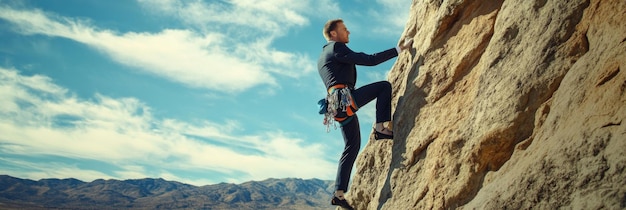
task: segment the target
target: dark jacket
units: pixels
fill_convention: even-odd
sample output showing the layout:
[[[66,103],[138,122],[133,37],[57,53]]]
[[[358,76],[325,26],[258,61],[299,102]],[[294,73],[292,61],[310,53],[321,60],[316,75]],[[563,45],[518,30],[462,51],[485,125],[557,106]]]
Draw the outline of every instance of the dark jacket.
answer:
[[[345,43],[330,41],[324,47],[318,61],[318,71],[327,89],[332,86],[338,84],[344,84],[353,89],[355,85],[357,77],[356,66],[354,65],[374,66],[386,61],[397,56],[398,54],[395,48],[393,48],[377,53],[369,55],[361,52],[357,53],[348,48]]]

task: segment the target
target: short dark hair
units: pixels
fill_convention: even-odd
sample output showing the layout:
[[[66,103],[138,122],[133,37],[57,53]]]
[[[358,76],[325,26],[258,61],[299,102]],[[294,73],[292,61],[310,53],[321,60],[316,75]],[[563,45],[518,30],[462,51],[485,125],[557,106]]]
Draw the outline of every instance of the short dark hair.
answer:
[[[343,20],[341,19],[333,19],[328,21],[327,21],[325,25],[324,24],[323,32],[323,36],[324,36],[326,40],[330,40],[330,32],[336,29],[338,23],[343,23]]]

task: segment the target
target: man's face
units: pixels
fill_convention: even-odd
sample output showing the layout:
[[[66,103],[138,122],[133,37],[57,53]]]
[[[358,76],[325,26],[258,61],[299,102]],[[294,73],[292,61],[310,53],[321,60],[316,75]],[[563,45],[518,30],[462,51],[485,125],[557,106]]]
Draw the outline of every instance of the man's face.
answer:
[[[343,22],[338,22],[336,28],[334,31],[335,32],[334,41],[338,42],[347,43],[349,42],[349,36],[350,32],[347,29]]]

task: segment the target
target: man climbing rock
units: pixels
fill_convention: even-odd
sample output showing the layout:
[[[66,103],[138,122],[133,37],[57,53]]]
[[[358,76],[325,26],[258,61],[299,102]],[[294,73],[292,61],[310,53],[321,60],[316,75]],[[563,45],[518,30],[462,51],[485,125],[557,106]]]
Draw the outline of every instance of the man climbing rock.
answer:
[[[323,35],[328,42],[324,47],[318,61],[318,67],[319,73],[328,93],[326,100],[328,109],[324,124],[333,123],[333,119],[341,124],[342,135],[344,139],[345,147],[340,159],[335,186],[335,192],[330,204],[349,209],[353,209],[344,198],[344,194],[347,190],[352,168],[360,148],[361,140],[359,122],[356,113],[358,108],[376,99],[376,124],[373,130],[375,139],[393,139],[393,131],[383,125],[391,121],[391,84],[385,80],[366,85],[355,89],[357,76],[356,65],[373,66],[379,64],[397,56],[402,51],[412,46],[413,41],[409,39],[399,46],[374,54],[356,53],[346,46],[349,41],[349,32],[342,19],[335,19],[327,22],[323,29]]]

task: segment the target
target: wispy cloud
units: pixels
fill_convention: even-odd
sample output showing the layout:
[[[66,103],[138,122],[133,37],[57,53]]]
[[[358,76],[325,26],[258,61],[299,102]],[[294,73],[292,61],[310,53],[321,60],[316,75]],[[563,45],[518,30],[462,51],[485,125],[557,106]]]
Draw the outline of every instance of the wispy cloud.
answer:
[[[384,25],[391,26],[388,28],[384,28],[386,29],[381,31],[384,33],[390,33],[394,34],[397,33],[401,33],[406,24],[407,19],[408,19],[411,2],[404,0],[376,0],[377,3],[381,5],[382,9],[380,10],[375,10],[371,11],[371,15],[383,21]]]
[[[268,36],[273,39],[278,36],[284,36],[288,30],[294,27],[301,27],[309,24],[309,17],[322,17],[339,14],[340,12],[337,2],[329,0],[271,0],[259,1],[241,0],[219,1],[198,1],[144,0],[137,0],[143,5],[156,13],[176,18],[182,21],[192,27],[209,31],[215,31],[237,37],[250,37],[255,38]]]
[[[79,42],[96,49],[111,57],[116,62],[190,86],[228,92],[239,92],[261,84],[276,86],[276,76],[298,77],[314,70],[313,63],[307,55],[301,53],[279,51],[270,46],[278,30],[287,30],[292,26],[304,25],[308,21],[294,10],[285,10],[277,16],[270,15],[254,17],[250,13],[259,11],[263,14],[273,14],[274,11],[262,5],[241,3],[226,5],[241,13],[232,14],[226,13],[214,4],[208,5],[201,2],[192,2],[179,6],[175,6],[183,3],[171,1],[150,1],[159,9],[181,15],[182,20],[192,22],[197,26],[204,25],[216,25],[209,30],[201,30],[196,28],[168,29],[158,32],[119,32],[94,26],[91,21],[59,16],[39,10],[21,10],[4,6],[0,8],[0,18],[12,23],[18,32],[29,35],[42,35],[65,38]],[[296,72],[290,69],[297,64],[303,71]],[[242,22],[248,15],[251,22]],[[216,21],[219,24],[208,24]]]
[[[17,70],[0,68],[0,102],[3,108],[0,112],[0,149],[5,155],[40,156],[44,155],[76,159],[95,160],[113,164],[121,168],[130,168],[107,176],[121,179],[138,177],[125,177],[142,175],[146,177],[174,174],[170,171],[212,171],[231,175],[232,181],[239,181],[277,177],[299,177],[303,178],[330,177],[334,164],[323,159],[326,155],[321,144],[308,144],[302,139],[296,138],[280,130],[273,130],[250,135],[238,135],[239,122],[233,121],[220,123],[205,121],[194,124],[170,119],[157,119],[152,116],[151,108],[134,98],[113,98],[97,94],[92,101],[79,98],[64,88],[57,85],[48,77],[36,75],[32,76],[21,75]],[[42,173],[30,175],[59,175],[64,171],[80,174],[80,170],[69,166],[54,173]],[[102,176],[100,172],[86,169],[84,177]],[[137,165],[160,169],[156,171],[132,169]]]
[[[370,4],[376,6],[370,6],[369,9],[363,10],[346,9],[345,12],[346,19],[351,20],[348,27],[353,31],[358,33],[375,37],[386,37],[397,38],[402,33],[407,21],[411,4],[411,1],[403,0],[378,0],[374,1],[368,0],[356,0],[358,4]],[[368,23],[364,25],[354,25],[353,22],[360,23]],[[352,5],[342,5],[346,8]]]

